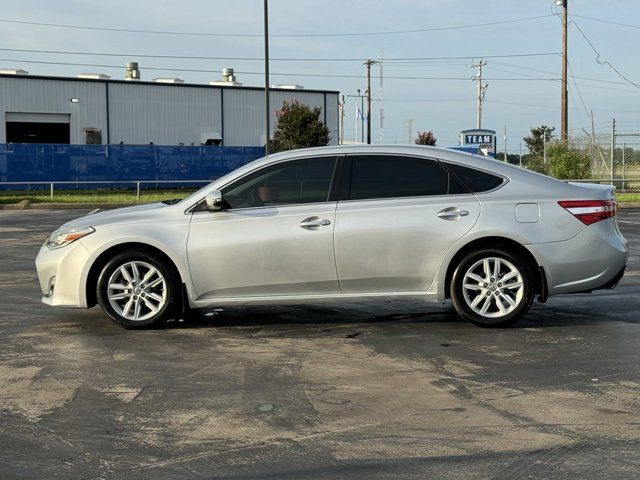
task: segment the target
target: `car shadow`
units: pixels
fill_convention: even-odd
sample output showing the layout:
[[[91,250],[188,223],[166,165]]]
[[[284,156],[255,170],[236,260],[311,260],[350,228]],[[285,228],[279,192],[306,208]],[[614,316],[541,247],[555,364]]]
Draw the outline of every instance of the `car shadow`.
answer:
[[[177,321],[168,322],[164,328],[186,328],[249,327],[311,325],[341,325],[346,326],[389,323],[402,324],[415,324],[466,325],[470,328],[480,328],[460,318],[449,303],[443,306],[409,302],[378,303],[373,303],[335,306],[315,305],[263,306],[235,306],[222,309],[198,310],[190,312],[187,318]],[[535,303],[525,318],[507,329],[549,328],[610,323],[614,321],[626,321],[607,312],[601,312],[585,309],[583,304],[577,304],[575,308]]]
[[[464,323],[450,307],[435,307],[425,308],[425,304],[398,306],[367,304],[347,306],[306,305],[250,306],[229,307],[222,309],[214,309],[194,310],[182,321],[174,321],[167,324],[169,328],[243,327],[279,325],[343,325],[389,323]]]

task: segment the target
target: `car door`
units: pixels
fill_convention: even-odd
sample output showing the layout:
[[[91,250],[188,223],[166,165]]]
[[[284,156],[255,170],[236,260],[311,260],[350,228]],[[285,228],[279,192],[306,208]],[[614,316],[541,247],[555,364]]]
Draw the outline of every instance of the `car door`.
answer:
[[[336,262],[341,291],[345,293],[424,292],[430,287],[438,267],[447,249],[470,230],[479,216],[480,206],[474,195],[469,193],[434,159],[408,156],[363,154],[348,157],[345,166],[344,182],[336,215],[335,240]]]
[[[337,162],[336,157],[314,157],[284,161],[266,166],[235,181],[221,189],[225,206],[222,211],[212,212],[196,208],[191,220],[187,249],[190,270],[194,288],[200,299],[231,297],[259,297],[281,295],[335,294],[339,292],[333,246],[336,200],[330,201],[331,185]]]

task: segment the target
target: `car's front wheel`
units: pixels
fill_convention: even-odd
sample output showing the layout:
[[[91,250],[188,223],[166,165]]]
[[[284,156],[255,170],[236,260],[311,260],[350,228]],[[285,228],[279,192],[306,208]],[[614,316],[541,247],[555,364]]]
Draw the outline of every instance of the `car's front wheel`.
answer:
[[[455,309],[460,316],[474,324],[486,327],[500,327],[512,325],[522,318],[530,308],[534,297],[534,286],[531,270],[527,264],[517,256],[505,250],[499,249],[482,249],[470,253],[460,261],[454,272],[450,286],[451,298]]]
[[[177,311],[180,284],[174,269],[166,261],[156,254],[142,250],[135,250],[118,254],[105,265],[98,279],[97,288],[97,296],[99,304],[108,315],[117,323],[128,328],[142,328],[157,325],[172,317]]]

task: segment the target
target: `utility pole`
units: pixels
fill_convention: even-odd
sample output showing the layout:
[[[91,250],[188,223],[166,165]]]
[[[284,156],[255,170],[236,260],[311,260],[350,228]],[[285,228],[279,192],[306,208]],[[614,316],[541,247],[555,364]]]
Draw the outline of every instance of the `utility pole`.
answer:
[[[265,148],[265,153],[268,157],[269,153],[270,131],[270,114],[269,69],[269,39],[268,26],[269,22],[268,17],[268,0],[264,0],[264,39],[265,83],[265,131],[266,135]]]
[[[371,66],[380,62],[369,59],[363,62],[367,69],[367,91],[365,92],[367,97],[367,144],[371,144]]]
[[[567,78],[568,56],[568,0],[556,0],[556,5],[562,7],[562,73],[561,86],[562,90],[561,95],[561,141],[565,144],[568,140],[568,85]]]
[[[487,65],[487,62],[483,62],[481,58],[478,63],[472,66],[472,68],[477,68],[477,72],[473,79],[477,81],[477,129],[482,129],[482,107],[484,100],[486,91],[488,84],[483,85],[482,80],[482,68]]]
[[[378,94],[379,102],[379,120],[378,139],[378,143],[380,144],[384,143],[384,110],[383,106],[384,92],[384,69],[383,62],[384,54],[382,51],[379,63],[379,96]]]

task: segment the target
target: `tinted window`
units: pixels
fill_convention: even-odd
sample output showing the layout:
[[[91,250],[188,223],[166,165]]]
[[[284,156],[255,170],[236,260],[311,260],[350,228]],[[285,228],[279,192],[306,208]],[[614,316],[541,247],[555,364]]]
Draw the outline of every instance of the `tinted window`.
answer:
[[[496,188],[504,182],[503,178],[488,173],[454,164],[446,164],[446,166],[470,191],[476,193],[485,192]]]
[[[266,167],[251,174],[223,189],[223,197],[230,208],[246,208],[290,204],[324,202],[328,200],[331,182],[336,161],[335,157],[315,158],[290,161]]]
[[[386,155],[365,155],[353,157],[352,175],[351,180],[350,199],[361,199],[445,195],[449,194],[466,193],[451,175],[435,161],[421,158]]]

